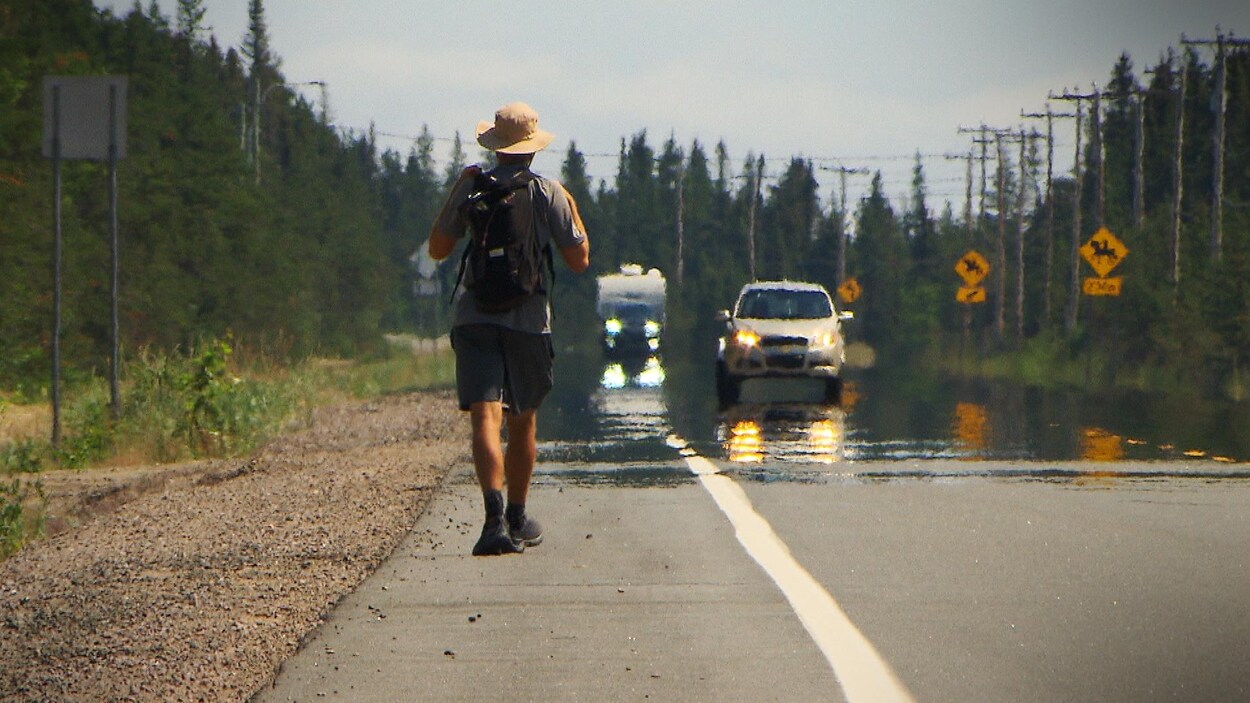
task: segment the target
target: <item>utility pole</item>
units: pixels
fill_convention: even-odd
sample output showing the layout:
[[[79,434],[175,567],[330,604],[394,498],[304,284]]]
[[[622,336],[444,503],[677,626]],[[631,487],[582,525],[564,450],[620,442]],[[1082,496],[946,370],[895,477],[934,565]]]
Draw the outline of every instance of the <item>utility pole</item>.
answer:
[[[1175,103],[1176,109],[1173,163],[1173,192],[1171,238],[1170,246],[1171,252],[1171,281],[1173,288],[1173,306],[1175,307],[1178,301],[1180,274],[1181,246],[1180,248],[1183,198],[1183,165],[1185,106],[1188,68],[1182,58],[1180,62],[1178,95]]]
[[[980,153],[978,158],[980,162],[980,187],[979,208],[977,222],[977,232],[979,233],[986,214],[986,202],[988,198],[987,172],[988,148],[994,141],[991,137],[993,129],[983,124],[978,127],[970,128],[958,127],[958,133],[977,135],[972,138],[973,145],[980,145]]]
[[[1024,328],[1025,271],[1024,248],[1025,225],[1024,220],[1025,206],[1027,194],[1027,179],[1028,171],[1026,167],[1027,158],[1026,154],[1030,136],[1022,127],[1018,134],[1020,145],[1019,158],[1018,162],[1020,178],[1016,208],[1017,227],[1016,232],[1016,289],[1015,293],[1016,315],[1015,333],[1017,341],[1023,340]],[[1032,136],[1037,137],[1035,132]]]
[[[985,208],[987,197],[987,177],[986,166],[988,145],[992,142],[987,135],[993,132],[991,128],[982,123],[979,127],[970,128],[959,127],[957,131],[961,134],[977,134],[978,136],[973,139],[973,143],[981,146],[980,157],[980,185],[979,218],[983,218],[985,214]]]
[[[950,160],[966,160],[966,187],[965,192],[964,219],[968,246],[972,246],[974,239],[974,227],[972,213],[972,200],[973,162],[976,158],[974,150],[970,149],[967,154],[944,154],[943,158]]]
[[[1136,116],[1135,125],[1135,152],[1133,194],[1133,214],[1135,231],[1140,235],[1144,224],[1145,214],[1144,191],[1144,174],[1143,170],[1144,158],[1145,118],[1145,102],[1148,90],[1141,90],[1136,92],[1135,99]]]
[[[1020,189],[1017,196],[1016,281],[1015,300],[1017,337],[1022,337],[1023,303],[1023,210],[1024,184],[1024,130],[1018,133],[1008,129],[992,129],[997,156],[997,231],[995,253],[998,275],[996,279],[997,297],[995,308],[995,325],[997,338],[1002,341],[1005,335],[1006,281],[1006,227],[1008,215],[1007,196],[1007,174],[1010,164],[1006,154],[1005,143],[1019,139],[1022,145],[1020,167]]]
[[[756,281],[756,262],[755,239],[756,217],[756,204],[759,198],[765,157],[761,154],[758,158],[751,175],[751,191],[748,209],[748,254],[749,274],[752,281]]]
[[[1094,153],[1096,168],[1096,184],[1095,221],[1098,227],[1103,227],[1105,223],[1105,166],[1104,149],[1101,119],[1101,100],[1102,94],[1096,88],[1092,95],[1091,132],[1091,147]]]
[[[679,161],[677,169],[676,200],[676,284],[679,289],[682,285],[684,273],[684,258],[683,254],[684,244],[684,184],[685,166],[684,159]]]
[[[981,145],[980,158],[980,184],[979,219],[984,219],[987,196],[987,170],[986,165],[988,158],[987,150],[988,146],[991,142],[986,136],[986,127],[982,124],[980,137],[973,142]]]
[[[944,158],[948,160],[966,160],[966,167],[964,219],[966,234],[966,246],[973,247],[975,240],[975,226],[972,214],[973,163],[976,157],[974,148],[970,148],[966,154],[944,154]],[[962,310],[962,332],[960,352],[960,359],[964,357],[964,350],[968,347],[971,334],[972,312],[972,305],[966,304],[961,306]]]
[[[1209,259],[1214,263],[1220,261],[1222,250],[1222,223],[1224,171],[1224,148],[1226,137],[1227,79],[1227,46],[1250,46],[1250,40],[1236,38],[1231,35],[1226,35],[1217,28],[1217,39],[1189,40],[1182,37],[1181,45],[1216,46],[1216,64],[1215,68],[1216,92],[1214,97],[1215,115],[1215,134],[1213,140],[1213,167],[1212,210],[1209,240]]]
[[[1081,293],[1079,269],[1080,258],[1079,251],[1083,235],[1082,226],[1083,159],[1081,139],[1084,101],[1092,101],[1091,116],[1091,140],[1097,161],[1097,173],[1099,178],[1095,220],[1100,227],[1103,223],[1102,201],[1103,197],[1101,141],[1100,112],[1100,93],[1096,88],[1092,93],[1082,94],[1065,91],[1062,95],[1049,94],[1048,99],[1075,102],[1077,106],[1076,129],[1076,144],[1074,166],[1075,193],[1074,198],[1073,236],[1071,249],[1070,294],[1065,317],[1065,329],[1072,333],[1076,327]]]
[[[247,102],[240,102],[240,148],[246,158],[250,159],[249,141],[248,136],[250,133],[248,127],[248,109]]]
[[[1069,263],[1069,296],[1065,311],[1065,329],[1070,333],[1075,330],[1079,308],[1080,295],[1079,266],[1079,250],[1082,234],[1082,202],[1083,180],[1082,143],[1083,97],[1057,97],[1051,94],[1048,99],[1072,100],[1076,102],[1075,125],[1075,153],[1073,169],[1074,190],[1073,203],[1073,223]]]
[[[1047,141],[1046,192],[1046,235],[1044,253],[1044,265],[1043,320],[1046,326],[1050,325],[1052,319],[1051,288],[1051,281],[1053,269],[1054,226],[1055,214],[1053,180],[1054,154],[1054,120],[1058,118],[1077,118],[1076,113],[1054,113],[1047,102],[1045,113],[1022,113],[1021,117],[1036,119],[1045,118],[1047,127],[1046,137]]]
[[[1014,134],[1011,130],[997,129],[982,124],[978,127],[972,128],[960,127],[957,132],[980,135],[973,139],[974,144],[981,144],[982,191],[980,219],[984,220],[987,191],[985,180],[985,161],[988,144],[994,143],[997,155],[997,229],[994,266],[991,273],[996,273],[995,330],[999,342],[1004,338],[1005,328],[1006,260],[1005,240],[1006,214],[1006,171],[1007,165],[1003,145],[1004,138],[1011,138]]]
[[[847,192],[847,175],[865,175],[871,172],[866,168],[853,168],[840,165],[836,167],[820,166],[821,170],[839,173],[840,189],[840,194],[838,238],[836,253],[836,285],[840,287],[846,280],[846,266],[847,228],[846,224]]]
[[[997,158],[997,185],[996,189],[997,209],[997,232],[995,248],[996,288],[995,315],[995,333],[999,342],[1003,341],[1005,328],[1005,312],[1006,270],[1005,241],[1006,211],[1005,200],[1006,176],[1006,167],[1003,143],[1004,133],[996,130],[994,135]]]
[[[255,184],[259,185],[261,181],[261,118],[264,102],[272,91],[279,88],[290,88],[298,86],[320,86],[324,92],[326,85],[324,81],[318,80],[288,83],[284,82],[278,82],[270,85],[261,92],[259,79],[256,79],[256,102],[252,121],[253,133],[253,154],[255,177]]]
[[[1153,92],[1164,93],[1171,99],[1175,113],[1173,122],[1172,189],[1171,217],[1169,243],[1169,263],[1168,278],[1172,288],[1172,304],[1174,308],[1178,301],[1181,253],[1180,249],[1184,182],[1183,184],[1183,159],[1184,149],[1185,107],[1188,68],[1181,56],[1178,69],[1172,70],[1172,56],[1169,52],[1169,75],[1174,77],[1178,84],[1175,90],[1170,87]],[[1144,119],[1140,117],[1144,109],[1139,105],[1139,129],[1142,129]],[[1143,170],[1139,147],[1138,167],[1139,173]],[[1139,92],[1143,99],[1150,90],[1144,90]],[[1158,73],[1149,69],[1146,73]],[[1181,43],[1185,43],[1184,35]]]

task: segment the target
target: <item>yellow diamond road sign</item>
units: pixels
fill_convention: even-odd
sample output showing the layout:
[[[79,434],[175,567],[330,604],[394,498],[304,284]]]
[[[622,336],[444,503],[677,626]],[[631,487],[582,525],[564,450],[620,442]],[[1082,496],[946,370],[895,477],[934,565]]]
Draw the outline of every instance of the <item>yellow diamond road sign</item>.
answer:
[[[956,295],[956,300],[961,303],[968,304],[983,303],[987,301],[986,288],[978,286],[967,286],[965,287],[960,287]]]
[[[860,296],[862,290],[855,277],[849,277],[836,289],[844,303],[850,303],[855,302]]]
[[[990,268],[988,261],[978,252],[970,249],[955,265],[955,271],[963,280],[967,287],[975,287],[988,275]]]
[[[1119,265],[1128,252],[1128,248],[1109,230],[1105,227],[1100,227],[1080,249],[1081,255],[1100,277],[1105,277]]]

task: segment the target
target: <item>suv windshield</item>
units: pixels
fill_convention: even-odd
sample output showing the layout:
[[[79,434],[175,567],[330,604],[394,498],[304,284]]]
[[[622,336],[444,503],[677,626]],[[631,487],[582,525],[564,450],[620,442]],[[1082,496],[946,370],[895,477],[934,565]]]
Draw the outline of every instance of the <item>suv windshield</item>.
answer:
[[[742,297],[738,307],[738,317],[758,319],[817,319],[830,317],[832,313],[829,298],[819,291],[807,291],[772,289],[748,290]]]

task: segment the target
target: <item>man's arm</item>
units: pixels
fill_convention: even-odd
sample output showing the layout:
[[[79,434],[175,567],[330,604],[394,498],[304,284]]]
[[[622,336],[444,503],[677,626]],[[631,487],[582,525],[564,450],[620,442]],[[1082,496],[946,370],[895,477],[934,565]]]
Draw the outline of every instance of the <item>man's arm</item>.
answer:
[[[432,229],[429,239],[428,246],[428,251],[431,257],[436,261],[440,261],[448,257],[454,250],[458,242],[458,239],[442,232],[436,225]]]
[[[581,273],[588,269],[590,264],[589,253],[589,242],[587,238],[579,244],[572,247],[564,248],[559,250],[565,262],[574,273]]]
[[[444,230],[441,225],[446,222],[450,221],[451,214],[448,209],[452,206],[452,202],[466,180],[470,180],[482,171],[478,165],[470,165],[463,170],[456,183],[451,189],[448,199],[439,215],[435,220],[431,230],[428,246],[428,251],[431,257],[436,260],[442,260],[448,257],[454,250],[459,240],[457,236]]]
[[[560,252],[567,266],[575,273],[581,273],[588,269],[590,263],[589,254],[589,241],[587,231],[580,215],[576,201],[561,183],[559,186],[569,205],[571,211],[573,224],[577,231],[584,235],[582,240],[579,244],[569,247],[561,248]]]

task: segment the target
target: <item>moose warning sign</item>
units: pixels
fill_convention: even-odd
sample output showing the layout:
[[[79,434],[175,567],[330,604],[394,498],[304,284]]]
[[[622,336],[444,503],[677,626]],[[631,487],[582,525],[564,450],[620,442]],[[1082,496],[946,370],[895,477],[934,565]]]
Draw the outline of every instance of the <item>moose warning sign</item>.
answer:
[[[1079,250],[1082,256],[1096,272],[1100,278],[1104,278],[1121,263],[1128,252],[1128,248],[1109,230],[1105,227],[1100,227]]]
[[[990,267],[989,263],[977,250],[971,250],[962,256],[955,266],[955,271],[964,281],[967,287],[976,287],[988,275]]]
[[[976,250],[969,250],[956,263],[954,269],[963,281],[965,285],[959,288],[956,295],[956,300],[961,303],[968,304],[982,303],[986,301],[986,293],[985,288],[979,285],[988,275],[990,268],[989,262]]]

